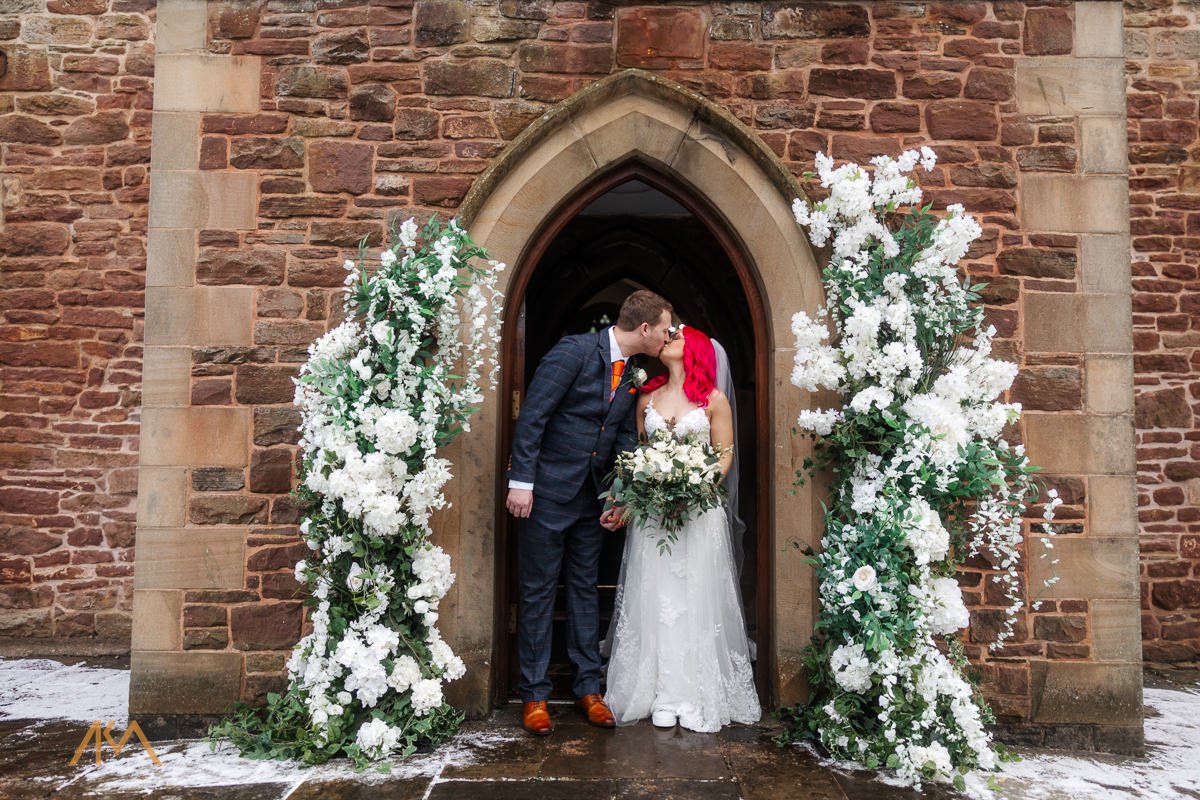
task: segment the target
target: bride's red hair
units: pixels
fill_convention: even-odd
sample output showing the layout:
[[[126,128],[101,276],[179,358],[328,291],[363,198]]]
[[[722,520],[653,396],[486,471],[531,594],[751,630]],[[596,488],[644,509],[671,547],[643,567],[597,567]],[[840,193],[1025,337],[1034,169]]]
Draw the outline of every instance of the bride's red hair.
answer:
[[[707,408],[710,395],[715,387],[716,373],[716,363],[715,350],[710,338],[697,328],[683,325],[682,332],[684,343],[682,365],[685,375],[683,390],[688,400],[701,408]],[[668,379],[667,373],[652,378],[643,385],[642,392],[649,393],[664,385]]]

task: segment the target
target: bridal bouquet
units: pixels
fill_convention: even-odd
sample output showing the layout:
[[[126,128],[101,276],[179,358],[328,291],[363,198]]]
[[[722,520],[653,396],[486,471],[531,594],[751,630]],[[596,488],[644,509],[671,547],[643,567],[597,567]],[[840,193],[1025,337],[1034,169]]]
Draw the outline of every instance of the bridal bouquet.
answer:
[[[686,522],[706,511],[723,505],[725,492],[721,486],[720,452],[705,441],[676,438],[665,431],[659,431],[633,450],[618,455],[611,475],[605,510],[618,506],[624,507],[622,522],[636,521],[643,524],[652,523],[666,534],[657,541],[660,553],[668,553]]]

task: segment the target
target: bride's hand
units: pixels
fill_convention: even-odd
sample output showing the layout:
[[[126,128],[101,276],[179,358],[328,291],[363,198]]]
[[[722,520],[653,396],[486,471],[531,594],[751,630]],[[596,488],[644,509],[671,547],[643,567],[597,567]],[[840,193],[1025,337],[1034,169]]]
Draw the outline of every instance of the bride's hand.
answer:
[[[615,531],[623,526],[622,519],[624,508],[614,506],[603,513],[600,518],[600,522],[601,526],[610,531]]]

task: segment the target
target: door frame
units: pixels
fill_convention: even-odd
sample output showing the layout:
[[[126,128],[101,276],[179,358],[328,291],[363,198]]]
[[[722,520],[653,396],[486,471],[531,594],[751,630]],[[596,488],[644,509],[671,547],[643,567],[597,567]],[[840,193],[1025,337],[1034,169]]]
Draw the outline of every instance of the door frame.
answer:
[[[507,702],[515,676],[509,674],[510,583],[509,579],[510,517],[504,504],[507,494],[507,465],[518,403],[513,392],[523,388],[525,363],[524,344],[525,293],[548,248],[564,227],[594,200],[619,185],[637,178],[679,202],[713,234],[733,266],[746,297],[753,326],[757,460],[755,467],[755,484],[768,490],[755,492],[756,518],[756,581],[755,596],[757,660],[754,667],[760,697],[770,697],[774,671],[773,616],[774,575],[771,561],[774,524],[774,481],[766,455],[771,449],[770,357],[769,323],[761,284],[746,249],[727,221],[693,187],[639,160],[631,158],[595,175],[593,179],[554,208],[543,220],[514,267],[507,295],[502,338],[499,431],[495,493],[495,632],[496,656],[493,663],[493,706]]]

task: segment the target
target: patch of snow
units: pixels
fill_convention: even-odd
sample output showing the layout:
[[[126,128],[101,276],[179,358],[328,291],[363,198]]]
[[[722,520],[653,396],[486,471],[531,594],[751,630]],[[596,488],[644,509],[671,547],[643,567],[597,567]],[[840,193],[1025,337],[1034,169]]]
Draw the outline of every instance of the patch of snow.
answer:
[[[994,792],[987,788],[988,775],[979,773],[968,775],[968,795],[979,800],[993,800],[998,797],[1020,800],[1038,800],[1067,797],[1091,800],[1163,800],[1200,797],[1200,693],[1193,690],[1168,690],[1146,688],[1143,701],[1158,713],[1145,718],[1146,758],[1139,758],[1100,754],[1079,755],[1042,753],[1025,757],[1019,762],[1005,764],[996,779],[1000,791]]]
[[[123,728],[128,719],[129,670],[90,667],[81,663],[70,665],[47,659],[0,659],[0,719],[64,720],[117,722],[117,728]]]

